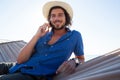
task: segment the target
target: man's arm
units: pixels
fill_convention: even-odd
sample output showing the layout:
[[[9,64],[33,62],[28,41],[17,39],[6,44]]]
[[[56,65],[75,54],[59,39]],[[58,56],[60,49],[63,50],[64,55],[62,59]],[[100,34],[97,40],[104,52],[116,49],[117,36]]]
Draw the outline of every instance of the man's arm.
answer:
[[[27,61],[31,56],[32,55],[34,51],[34,47],[38,39],[36,36],[34,36],[29,43],[26,44],[21,50],[19,54],[17,59],[17,63],[20,64]]]
[[[20,54],[19,54],[17,59],[17,63],[20,64],[25,62],[30,58],[34,51],[34,45],[35,47],[37,40],[38,42],[38,39],[45,35],[48,31],[49,30],[48,27],[49,29],[49,24],[46,23],[41,26],[39,28],[37,32],[28,44],[24,45],[26,46],[24,47],[23,48],[20,52]]]

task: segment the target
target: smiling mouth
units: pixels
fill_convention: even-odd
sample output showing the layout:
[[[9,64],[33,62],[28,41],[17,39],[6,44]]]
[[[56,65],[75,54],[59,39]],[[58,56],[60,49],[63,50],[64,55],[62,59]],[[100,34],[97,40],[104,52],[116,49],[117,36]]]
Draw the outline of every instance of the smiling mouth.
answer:
[[[54,23],[60,22],[61,23],[63,21],[57,20],[55,20]]]
[[[62,22],[55,22],[54,25],[59,26],[61,23]]]
[[[59,22],[54,23],[57,25],[62,24]]]

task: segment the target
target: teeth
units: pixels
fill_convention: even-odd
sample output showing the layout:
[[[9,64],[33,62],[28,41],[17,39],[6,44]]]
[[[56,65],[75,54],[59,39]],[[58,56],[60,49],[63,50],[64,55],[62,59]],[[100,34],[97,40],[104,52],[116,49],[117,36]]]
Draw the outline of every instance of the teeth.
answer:
[[[61,22],[57,22],[55,23],[59,23]]]

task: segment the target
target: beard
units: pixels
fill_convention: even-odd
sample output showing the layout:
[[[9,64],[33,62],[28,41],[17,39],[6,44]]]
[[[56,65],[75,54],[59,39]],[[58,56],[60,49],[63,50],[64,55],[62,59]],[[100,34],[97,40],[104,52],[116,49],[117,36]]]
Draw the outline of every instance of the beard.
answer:
[[[65,28],[65,25],[62,25],[61,28],[58,24],[57,26],[53,25],[50,21],[50,26],[51,26],[53,30],[60,30]]]

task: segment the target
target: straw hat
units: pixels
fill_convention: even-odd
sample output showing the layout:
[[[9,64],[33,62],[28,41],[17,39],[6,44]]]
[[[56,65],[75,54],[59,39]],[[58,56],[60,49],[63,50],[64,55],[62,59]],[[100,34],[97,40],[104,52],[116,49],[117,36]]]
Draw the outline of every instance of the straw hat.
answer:
[[[69,14],[72,20],[73,15],[73,11],[70,5],[64,2],[58,1],[51,1],[47,3],[43,6],[43,15],[46,19],[48,17],[49,11],[52,7],[57,6],[59,6],[65,9]]]

